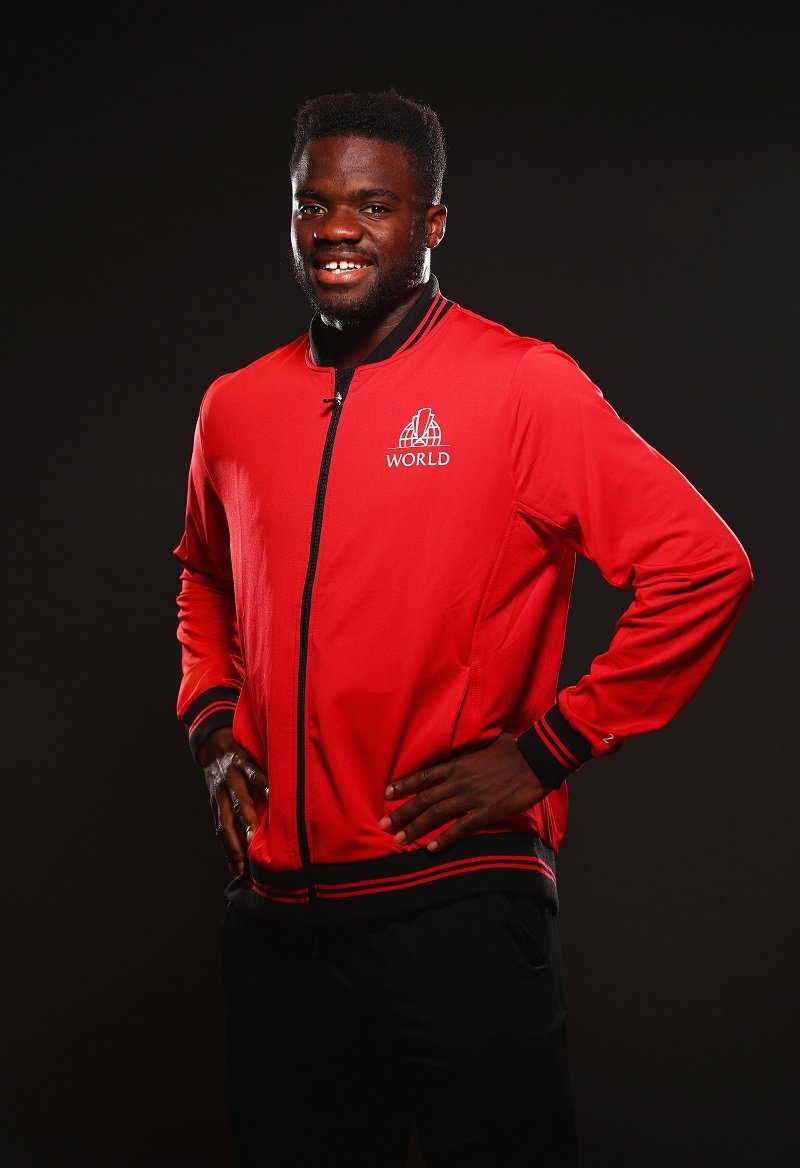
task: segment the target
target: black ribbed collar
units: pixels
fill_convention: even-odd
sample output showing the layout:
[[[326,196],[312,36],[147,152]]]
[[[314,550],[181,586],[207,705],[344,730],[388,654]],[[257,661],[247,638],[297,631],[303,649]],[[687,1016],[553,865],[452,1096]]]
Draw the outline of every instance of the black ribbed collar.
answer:
[[[373,363],[390,357],[408,343],[418,329],[420,336],[441,319],[454,303],[441,296],[436,276],[431,274],[420,295],[393,329],[360,364]],[[322,322],[319,312],[313,317],[309,330],[310,353],[315,365],[327,366],[333,363],[326,352],[326,339],[332,331]],[[428,313],[430,317],[422,330],[420,327]],[[434,307],[436,300],[442,302]],[[412,343],[416,343],[417,335]]]

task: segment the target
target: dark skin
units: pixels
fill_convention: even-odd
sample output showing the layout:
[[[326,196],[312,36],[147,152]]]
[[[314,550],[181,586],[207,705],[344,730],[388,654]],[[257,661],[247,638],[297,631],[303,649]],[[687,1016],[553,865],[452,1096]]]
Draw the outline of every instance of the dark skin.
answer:
[[[430,274],[430,251],[441,243],[445,230],[447,210],[443,204],[428,204],[422,199],[404,147],[395,143],[360,137],[329,137],[310,143],[298,160],[292,175],[293,207],[291,229],[293,258],[329,332],[325,342],[337,368],[350,368],[361,363],[393,329],[419,295]],[[343,258],[362,265],[359,271],[332,274],[325,271],[324,264]],[[376,294],[387,281],[391,285],[375,303]]]
[[[230,727],[224,727],[211,734],[198,753],[198,760],[208,780],[217,837],[224,851],[229,868],[234,875],[241,875],[244,869],[247,846],[258,826],[259,818],[256,806],[268,797],[268,782],[266,774],[257,762],[234,738]],[[225,782],[218,787],[210,782],[209,765],[232,752],[236,760],[227,768]]]
[[[364,361],[395,326],[418,297],[430,273],[430,252],[444,236],[447,210],[442,204],[426,204],[404,148],[396,143],[360,137],[330,137],[308,144],[293,172],[292,248],[298,275],[329,329],[326,342],[337,368],[351,368]],[[419,771],[390,782],[384,798],[399,805],[379,822],[400,844],[409,844],[443,824],[450,824],[427,844],[429,850],[440,851],[473,833],[532,807],[550,793],[521,756],[512,733],[502,732],[491,743],[477,750],[434,763]],[[259,764],[235,740],[228,726],[211,734],[198,755],[209,781],[215,776],[210,764],[233,753],[224,782],[210,785],[218,836],[232,872],[243,873],[247,846],[259,823],[258,808],[268,796],[268,778]]]

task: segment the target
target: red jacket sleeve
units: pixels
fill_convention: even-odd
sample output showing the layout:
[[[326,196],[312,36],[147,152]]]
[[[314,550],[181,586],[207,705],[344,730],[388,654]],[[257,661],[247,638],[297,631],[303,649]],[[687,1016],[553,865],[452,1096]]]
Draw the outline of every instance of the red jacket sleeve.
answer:
[[[227,520],[203,454],[202,407],[195,432],[188,486],[185,530],[180,543],[173,553],[182,567],[178,600],[178,639],[181,645],[182,678],[176,711],[188,730],[190,746],[195,757],[205,741],[214,730],[232,724],[235,707],[242,686],[243,670],[237,628]]]
[[[509,395],[510,452],[519,510],[544,539],[557,539],[591,560],[611,585],[634,588],[634,598],[618,620],[609,647],[594,659],[587,674],[558,693],[557,704],[517,740],[522,752],[544,783],[554,786],[589,758],[602,756],[618,748],[626,737],[662,727],[687,703],[709,671],[731,631],[753,582],[750,564],[738,540],[716,512],[678,470],[623,422],[573,360],[549,344],[531,349],[519,364]]]

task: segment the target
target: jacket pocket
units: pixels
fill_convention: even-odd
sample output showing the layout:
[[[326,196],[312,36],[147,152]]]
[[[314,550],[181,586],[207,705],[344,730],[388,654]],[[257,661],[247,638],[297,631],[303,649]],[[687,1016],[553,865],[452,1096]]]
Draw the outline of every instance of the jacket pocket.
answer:
[[[463,734],[460,734],[460,723],[470,689],[472,677],[471,669],[467,666],[459,700],[451,725],[450,741],[451,749],[455,748],[458,737],[464,738]]]

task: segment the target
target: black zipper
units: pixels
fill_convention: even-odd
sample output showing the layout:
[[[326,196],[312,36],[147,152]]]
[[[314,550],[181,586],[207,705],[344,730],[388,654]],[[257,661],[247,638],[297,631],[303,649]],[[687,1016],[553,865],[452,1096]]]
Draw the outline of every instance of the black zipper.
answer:
[[[355,369],[336,369],[335,376],[334,397],[322,399],[333,405],[321,461],[314,506],[308,564],[301,606],[297,718],[297,761],[296,824],[301,861],[308,890],[310,907],[316,917],[316,903],[305,814],[306,761],[305,748],[305,719],[306,679],[308,655],[308,635],[312,594],[317,562],[326,491],[333,446],[344,401]]]

